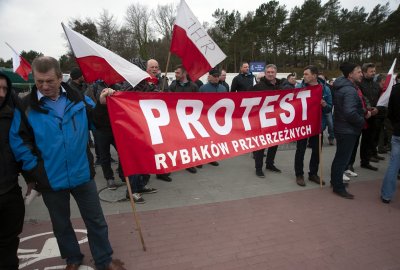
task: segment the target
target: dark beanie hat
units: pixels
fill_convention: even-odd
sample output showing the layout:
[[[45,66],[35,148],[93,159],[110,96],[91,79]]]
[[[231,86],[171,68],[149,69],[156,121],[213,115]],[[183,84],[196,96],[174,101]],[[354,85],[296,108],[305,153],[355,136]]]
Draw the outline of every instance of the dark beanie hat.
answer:
[[[75,80],[81,77],[82,75],[82,73],[80,69],[81,68],[75,67],[71,69],[70,76],[72,80]]]
[[[346,77],[347,79],[348,75],[359,65],[353,63],[347,62],[343,62],[340,66],[339,68],[342,72],[345,78]]]

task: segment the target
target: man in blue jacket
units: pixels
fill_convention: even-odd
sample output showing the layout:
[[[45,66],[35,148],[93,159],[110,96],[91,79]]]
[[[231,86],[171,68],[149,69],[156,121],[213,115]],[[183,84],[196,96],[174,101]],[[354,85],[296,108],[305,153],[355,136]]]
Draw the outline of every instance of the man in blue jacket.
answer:
[[[24,100],[24,112],[16,109],[10,131],[10,144],[16,160],[23,163],[22,168],[26,174],[35,180],[37,189],[42,193],[43,200],[49,212],[55,237],[56,237],[62,258],[66,259],[67,270],[77,270],[84,257],[80,250],[70,219],[70,195],[73,196],[79,208],[87,229],[90,248],[97,269],[104,269],[108,270],[123,269],[121,261],[112,260],[112,249],[108,237],[108,229],[99,200],[96,185],[94,180],[93,161],[88,145],[88,131],[91,107],[95,106],[91,99],[74,90],[62,81],[62,73],[58,61],[52,57],[42,56],[35,59],[32,64],[35,86],[30,93]]]
[[[319,135],[315,135],[315,136],[297,141],[295,157],[295,163],[294,163],[296,178],[296,183],[300,186],[305,186],[304,175],[304,157],[308,142],[312,149],[312,152],[309,164],[309,175],[308,179],[313,182],[320,184],[320,177],[318,176],[319,156]],[[304,78],[302,82],[296,86],[299,88],[302,87],[312,86],[320,84],[323,88],[323,93],[321,101],[322,119],[322,128],[321,133],[326,125],[326,121],[325,114],[332,111],[332,98],[331,93],[329,87],[325,84],[326,83],[317,77],[319,73],[317,66],[310,65],[305,67],[303,73]],[[323,180],[322,182],[323,186],[325,183]]]

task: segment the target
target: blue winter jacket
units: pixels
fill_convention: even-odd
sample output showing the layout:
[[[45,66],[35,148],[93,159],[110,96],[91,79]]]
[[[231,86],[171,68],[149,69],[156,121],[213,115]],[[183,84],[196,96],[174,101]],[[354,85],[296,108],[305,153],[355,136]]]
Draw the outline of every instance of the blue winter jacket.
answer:
[[[92,157],[88,145],[88,121],[91,109],[95,105],[91,99],[72,89],[66,84],[62,83],[62,87],[66,90],[67,101],[63,118],[59,117],[56,112],[37,99],[37,89],[34,87],[31,93],[23,99],[24,105],[23,113],[16,109],[10,131],[10,145],[17,161],[21,161],[23,165],[22,169],[29,175],[35,179],[39,190],[54,190],[54,191],[73,188],[89,181],[94,177],[92,165]]]
[[[328,113],[332,111],[332,97],[331,92],[329,88],[326,84],[326,82],[319,78],[318,79],[318,83],[323,86],[321,87],[323,88],[322,99],[324,99],[327,104],[328,105],[324,107],[320,107],[322,108],[322,125],[321,127],[322,131],[325,130],[327,124],[326,115]],[[297,88],[301,88],[309,86],[303,80],[302,82],[297,84],[296,87]]]

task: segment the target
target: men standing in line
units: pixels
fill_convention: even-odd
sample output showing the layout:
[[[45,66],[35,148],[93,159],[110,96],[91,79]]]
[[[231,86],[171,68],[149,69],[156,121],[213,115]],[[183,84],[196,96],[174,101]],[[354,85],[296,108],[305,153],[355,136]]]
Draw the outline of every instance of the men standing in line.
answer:
[[[247,62],[243,62],[241,65],[240,69],[240,73],[236,76],[234,78],[231,85],[231,92],[235,92],[246,91],[252,89],[253,85],[254,85],[255,79],[253,74],[249,72],[249,65]]]
[[[340,69],[344,76],[336,79],[333,86],[334,88],[333,104],[335,109],[334,112],[334,118],[335,136],[337,144],[336,152],[331,167],[331,183],[334,193],[346,199],[353,199],[354,195],[348,193],[343,182],[343,175],[349,162],[355,144],[365,122],[364,117],[368,119],[371,115],[371,112],[363,109],[363,103],[357,92],[357,83],[361,82],[362,78],[362,74],[360,66],[352,63],[345,62],[340,65]]]
[[[34,180],[37,188],[42,194],[43,200],[49,212],[54,232],[62,258],[66,260],[66,270],[77,270],[81,264],[84,256],[81,252],[70,218],[70,195],[74,197],[79,208],[87,229],[90,249],[97,269],[114,270],[124,270],[121,261],[111,259],[113,252],[108,237],[108,227],[100,203],[94,178],[93,161],[90,157],[90,150],[88,146],[88,131],[91,108],[95,105],[90,98],[84,96],[69,87],[68,84],[62,83],[62,73],[58,61],[52,57],[42,56],[35,59],[32,64],[35,85],[30,94],[25,97],[25,105],[23,113],[16,109],[10,131],[10,144],[17,161],[22,162],[22,168],[28,176]],[[31,186],[28,190],[29,194]]]
[[[367,106],[370,108],[372,117],[367,120],[367,127],[362,130],[362,134],[360,147],[360,151],[361,167],[367,169],[376,171],[378,168],[370,164],[370,162],[379,162],[379,160],[384,160],[384,157],[378,156],[377,151],[377,147],[379,139],[379,135],[383,122],[384,117],[380,116],[378,109],[376,107],[378,101],[381,93],[378,83],[374,82],[374,77],[376,73],[375,66],[373,63],[365,63],[362,67],[363,78],[359,86],[363,94],[367,101]]]
[[[275,64],[270,64],[265,67],[265,76],[261,78],[259,82],[251,89],[255,91],[271,90],[275,90],[282,89],[281,80],[276,78],[277,68]],[[268,148],[267,156],[266,161],[266,169],[271,171],[280,173],[282,171],[274,165],[274,162],[278,146],[273,146]],[[256,175],[261,178],[264,178],[265,176],[262,169],[263,165],[264,149],[263,149],[252,152],[254,153]]]
[[[381,191],[381,201],[384,203],[390,203],[393,197],[396,190],[397,184],[397,177],[399,172],[400,166],[400,105],[400,83],[393,86],[391,94],[389,99],[388,110],[388,117],[391,122],[393,129],[391,140],[391,156],[389,164],[382,184]]]
[[[222,69],[219,77],[219,84],[223,85],[226,89],[228,93],[230,91],[228,83],[226,83],[226,70]]]
[[[296,183],[300,186],[305,186],[304,175],[304,158],[305,152],[307,148],[307,142],[312,149],[312,152],[309,164],[309,175],[308,179],[313,182],[320,184],[320,177],[318,176],[319,156],[319,134],[311,137],[297,141],[296,147],[295,160],[294,165],[296,177]],[[326,123],[326,119],[325,115],[332,110],[332,99],[329,87],[324,83],[326,82],[318,78],[318,67],[310,65],[304,68],[303,76],[304,78],[302,82],[296,86],[299,87],[304,87],[317,85],[321,85],[323,89],[323,93],[321,101],[322,119],[322,128],[321,133],[325,129]],[[325,185],[325,183],[322,179],[322,184]]]
[[[0,219],[2,223],[0,233],[0,269],[13,270],[18,269],[19,261],[17,255],[17,251],[19,243],[19,235],[22,231],[24,220],[25,209],[21,189],[18,183],[18,179],[19,167],[11,151],[9,141],[9,132],[14,113],[18,106],[18,101],[12,90],[12,85],[10,79],[4,74],[0,72]],[[28,183],[28,185],[34,185],[34,183]]]

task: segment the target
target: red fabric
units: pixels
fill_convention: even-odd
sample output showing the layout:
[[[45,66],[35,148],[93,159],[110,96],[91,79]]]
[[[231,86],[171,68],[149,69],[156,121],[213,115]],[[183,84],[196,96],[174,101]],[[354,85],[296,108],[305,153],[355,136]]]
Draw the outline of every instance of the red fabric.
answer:
[[[154,174],[169,172],[239,155],[275,145],[287,143],[319,134],[321,127],[321,110],[320,101],[322,97],[322,87],[319,85],[301,89],[252,92],[222,93],[163,93],[119,92],[108,98],[107,103],[110,119],[119,155],[125,176],[139,173]],[[308,97],[298,98],[306,93]],[[249,102],[254,102],[251,107]]]
[[[360,88],[357,87],[357,93],[362,103],[362,106],[365,113],[363,114],[366,115],[368,111],[365,100],[364,99],[362,92],[360,89]],[[367,129],[368,128],[368,124],[366,120],[363,128],[363,129]]]
[[[159,80],[158,79],[157,77],[149,77],[145,79],[147,80],[146,81],[149,83],[156,85],[158,85]]]
[[[170,51],[180,57],[182,64],[185,68],[190,76],[191,80],[195,81],[210,70],[212,68],[204,56],[193,43],[188,37],[186,31],[177,25],[174,25],[173,34],[172,38],[171,43]]]
[[[75,58],[81,70],[86,82],[91,83],[101,78],[107,85],[113,85],[113,84],[125,81],[125,79],[103,58],[96,56],[85,56],[87,57]]]
[[[29,74],[32,70],[31,66],[27,60],[20,56],[20,64],[16,70],[15,73],[19,74],[25,81],[28,81],[28,76]]]

